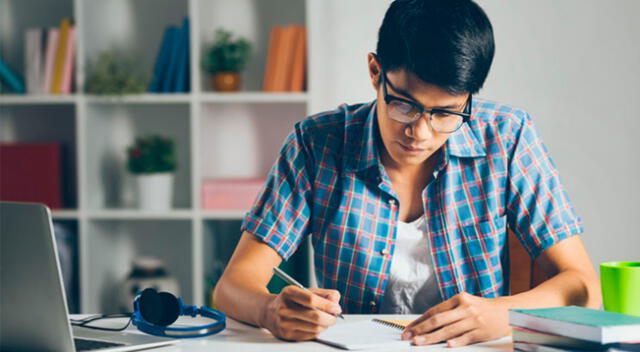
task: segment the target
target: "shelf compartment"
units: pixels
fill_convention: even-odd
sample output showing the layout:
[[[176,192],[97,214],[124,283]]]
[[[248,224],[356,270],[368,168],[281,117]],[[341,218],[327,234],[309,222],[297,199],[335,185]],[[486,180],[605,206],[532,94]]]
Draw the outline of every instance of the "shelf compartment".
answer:
[[[175,143],[178,165],[174,180],[173,210],[192,209],[191,199],[190,106],[189,104],[136,104],[132,105],[88,104],[86,130],[87,145],[86,162],[88,195],[88,206],[90,210],[116,210],[137,208],[136,186],[135,177],[126,168],[127,157],[126,148],[134,142],[136,137],[156,134],[172,138]]]
[[[180,0],[146,0],[124,1],[83,0],[81,15],[85,26],[83,30],[82,47],[84,48],[85,60],[80,64],[88,68],[90,63],[94,63],[100,53],[107,51],[114,51],[123,52],[135,59],[150,77],[158,54],[166,27],[171,26],[181,26],[183,20],[188,14],[188,1]]]
[[[77,177],[77,155],[76,134],[75,105],[13,105],[0,108],[0,142],[5,143],[55,143],[61,145],[61,161],[62,207],[67,208],[76,208],[78,204]]]
[[[252,55],[243,72],[241,89],[245,91],[261,91],[262,87],[271,27],[275,25],[305,24],[306,1],[294,0],[236,0],[232,1],[224,0],[198,0],[197,5],[198,9],[198,37],[200,41],[198,46],[202,52],[200,56],[204,57],[207,50],[213,42],[215,31],[219,28],[230,30],[233,34],[247,38],[252,43]],[[203,91],[212,91],[210,80],[210,75],[199,67],[201,87]],[[200,57],[197,62],[201,62]]]
[[[262,103],[254,104],[223,104],[207,103],[202,105],[201,113],[200,144],[200,154],[203,161],[201,168],[201,179],[210,178],[262,178],[266,176],[273,165],[287,135],[292,131],[296,122],[303,119],[306,114],[306,104],[286,104],[282,105]]]
[[[193,302],[193,280],[191,255],[192,247],[192,222],[183,220],[93,220],[88,223],[87,249],[86,258],[90,261],[83,264],[88,266],[86,280],[88,287],[85,309],[90,312],[101,313],[111,313],[124,311],[123,303],[127,302],[128,292],[123,292],[123,284],[131,269],[132,260],[140,256],[151,256],[162,260],[169,275],[177,279],[180,290],[179,295],[187,302]]]

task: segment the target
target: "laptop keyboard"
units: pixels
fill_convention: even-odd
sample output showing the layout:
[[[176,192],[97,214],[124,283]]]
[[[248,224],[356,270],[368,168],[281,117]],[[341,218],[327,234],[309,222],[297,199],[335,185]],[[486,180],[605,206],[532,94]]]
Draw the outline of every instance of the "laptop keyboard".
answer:
[[[74,342],[76,351],[85,351],[96,350],[120,346],[124,346],[124,344],[114,343],[102,341],[81,339],[79,338],[74,338]]]

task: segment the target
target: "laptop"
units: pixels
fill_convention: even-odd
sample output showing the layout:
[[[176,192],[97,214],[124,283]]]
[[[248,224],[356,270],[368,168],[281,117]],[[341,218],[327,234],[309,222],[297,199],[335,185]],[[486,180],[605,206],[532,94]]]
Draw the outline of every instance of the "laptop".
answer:
[[[46,206],[39,204],[0,202],[0,351],[84,351],[89,350],[112,351],[131,351],[169,345],[178,340],[127,332],[107,332],[78,327],[71,327],[58,259],[50,211]]]

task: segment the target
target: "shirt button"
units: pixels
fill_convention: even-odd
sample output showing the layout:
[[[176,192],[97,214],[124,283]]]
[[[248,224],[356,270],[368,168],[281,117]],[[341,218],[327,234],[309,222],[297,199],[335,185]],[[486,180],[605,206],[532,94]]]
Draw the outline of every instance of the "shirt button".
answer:
[[[379,253],[380,253],[380,254],[385,256],[390,254],[390,252],[388,248],[384,248],[382,249],[381,249]]]
[[[368,304],[370,304],[370,309],[372,313],[377,313],[377,305],[375,301],[372,301]]]
[[[390,198],[389,203],[391,206],[395,206],[396,205],[396,201],[395,199],[391,199]]]

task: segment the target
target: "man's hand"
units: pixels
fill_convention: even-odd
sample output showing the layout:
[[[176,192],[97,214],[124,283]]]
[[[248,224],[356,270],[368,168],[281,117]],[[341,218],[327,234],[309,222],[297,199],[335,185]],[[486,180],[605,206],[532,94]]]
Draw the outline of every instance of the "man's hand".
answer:
[[[287,286],[268,304],[263,314],[261,326],[265,327],[275,336],[284,339],[298,341],[315,339],[320,332],[335,324],[337,315],[342,312],[339,302],[340,296],[339,291],[314,288],[310,289],[312,293],[295,286]]]
[[[433,307],[406,327],[401,337],[406,340],[411,339],[415,345],[421,345],[432,344],[446,341],[449,347],[456,347],[503,337],[509,333],[508,314],[508,305],[499,298],[492,299],[479,297],[466,293],[461,293]]]

